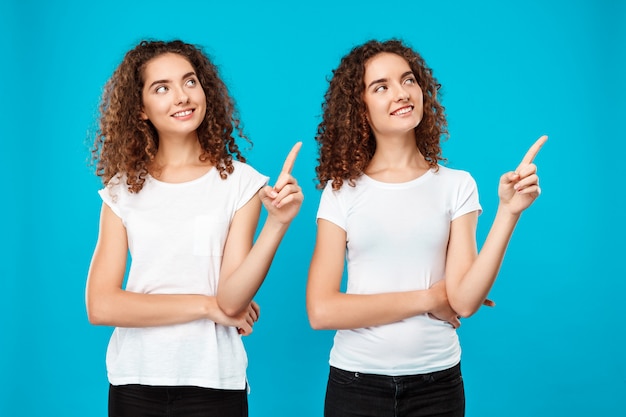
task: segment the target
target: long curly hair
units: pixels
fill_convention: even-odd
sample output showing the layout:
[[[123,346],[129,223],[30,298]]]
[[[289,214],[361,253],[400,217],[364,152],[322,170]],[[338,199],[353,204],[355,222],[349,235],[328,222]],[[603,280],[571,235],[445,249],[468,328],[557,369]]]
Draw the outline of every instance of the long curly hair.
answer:
[[[342,58],[339,65],[333,72],[322,106],[323,113],[322,120],[317,129],[316,139],[319,153],[318,164],[315,169],[318,183],[317,188],[322,188],[331,180],[333,189],[338,190],[346,180],[351,186],[355,186],[355,181],[365,170],[376,150],[376,141],[366,116],[366,107],[363,97],[365,89],[364,78],[366,62],[380,53],[392,53],[403,57],[407,62],[423,92],[424,112],[422,120],[415,128],[417,147],[431,167],[437,170],[439,161],[446,160],[442,157],[440,142],[448,136],[445,108],[438,102],[438,92],[441,87],[419,53],[404,45],[400,40],[392,39],[384,42],[372,40],[354,48]]]
[[[232,161],[234,157],[241,162],[245,162],[233,134],[236,128],[237,136],[252,144],[243,132],[238,113],[225,85],[219,76],[217,68],[199,46],[188,44],[178,40],[166,42],[143,40],[133,49],[127,52],[124,58],[105,85],[99,106],[98,126],[91,152],[97,175],[101,178],[105,185],[118,174],[126,174],[128,190],[136,194],[142,189],[159,146],[159,137],[156,129],[149,120],[144,120],[139,116],[143,106],[142,95],[144,84],[144,74],[147,64],[154,58],[166,53],[178,54],[188,60],[194,69],[206,96],[206,116],[197,129],[198,138],[203,152],[199,157],[202,162],[208,161],[217,168],[222,179],[226,179],[234,169]]]

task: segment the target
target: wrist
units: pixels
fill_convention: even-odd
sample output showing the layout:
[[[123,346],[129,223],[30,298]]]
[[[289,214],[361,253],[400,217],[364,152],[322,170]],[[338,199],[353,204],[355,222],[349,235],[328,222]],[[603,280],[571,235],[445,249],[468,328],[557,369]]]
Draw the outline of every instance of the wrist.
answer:
[[[202,318],[209,319],[215,321],[216,313],[220,308],[217,302],[217,298],[213,296],[201,296],[202,298],[201,309],[202,307],[201,314]]]
[[[519,219],[521,215],[521,212],[515,212],[511,211],[507,204],[499,204],[496,214],[496,219],[500,219],[501,221],[508,222],[515,224]]]
[[[419,291],[415,291],[416,301],[414,305],[418,311],[415,311],[416,314],[424,314],[429,313],[437,309],[438,305],[438,295],[436,291],[431,288]]]
[[[285,222],[281,220],[270,214],[269,214],[266,219],[264,227],[266,230],[283,235],[285,234],[291,222],[291,219]]]

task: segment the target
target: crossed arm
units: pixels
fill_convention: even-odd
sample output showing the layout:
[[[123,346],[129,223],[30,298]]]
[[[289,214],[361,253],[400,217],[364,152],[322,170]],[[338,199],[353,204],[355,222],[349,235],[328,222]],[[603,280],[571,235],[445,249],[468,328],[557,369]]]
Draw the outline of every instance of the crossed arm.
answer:
[[[455,328],[460,325],[459,316],[468,317],[475,313],[483,304],[492,305],[486,298],[497,276],[509,241],[522,211],[529,206],[540,194],[536,166],[531,162],[547,139],[544,135],[532,146],[516,170],[505,174],[501,177],[499,187],[500,205],[488,236],[479,254],[476,242],[477,212],[469,213],[452,221],[448,245],[445,280],[426,290],[360,295],[341,293],[340,286],[344,267],[346,235],[344,230],[328,221],[319,218],[316,245],[311,263],[307,288],[307,309],[311,326],[316,329],[351,329],[386,324],[421,314],[428,314],[451,323]]]
[[[447,321],[458,324],[458,319],[448,304],[446,289],[443,281],[426,290],[372,294],[347,294],[340,291],[340,287],[344,266],[346,239],[346,232],[338,226],[324,219],[318,219],[317,239],[309,271],[306,300],[310,324],[315,329],[352,329],[386,324],[399,321],[412,316],[429,313]]]
[[[99,236],[89,270],[86,291],[86,302],[88,318],[92,324],[125,327],[146,327],[178,324],[201,319],[209,319],[224,325],[238,327],[243,335],[251,333],[253,324],[258,318],[259,310],[255,303],[249,303],[248,309],[236,316],[230,317],[219,308],[216,297],[197,294],[143,294],[124,290],[122,286],[126,268],[128,248],[126,230],[121,220],[104,202],[101,211]]]
[[[237,327],[240,333],[245,335],[252,332],[252,327],[259,315],[259,307],[252,299],[263,282],[279,244],[291,221],[298,212],[303,200],[302,191],[290,173],[301,144],[299,142],[291,151],[275,186],[265,187],[236,213],[231,224],[223,255],[220,281],[216,297],[197,294],[146,294],[127,291],[123,289],[128,249],[126,230],[121,220],[106,204],[102,205],[98,239],[88,274],[86,290],[86,302],[88,318],[92,324],[125,327],[143,327],[179,324],[201,319],[209,319],[223,325]],[[268,217],[257,241],[252,244],[263,202],[268,210]]]

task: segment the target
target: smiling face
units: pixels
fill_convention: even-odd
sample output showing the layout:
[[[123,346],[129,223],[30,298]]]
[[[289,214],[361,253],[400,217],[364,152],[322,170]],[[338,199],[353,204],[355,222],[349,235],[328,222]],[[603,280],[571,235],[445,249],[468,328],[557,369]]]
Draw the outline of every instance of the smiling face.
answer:
[[[194,69],[188,60],[180,55],[172,53],[165,53],[154,58],[147,63],[143,72],[144,84],[142,93],[143,105],[140,116],[145,120],[150,120],[158,132],[160,137],[166,136],[186,136],[191,134],[195,135],[196,130],[204,119],[206,111],[206,97]]]
[[[374,56],[366,63],[364,76],[365,90],[363,98],[366,105],[368,121],[376,138],[401,135],[411,132],[421,122],[423,115],[423,94],[407,61],[399,55],[384,52]]]

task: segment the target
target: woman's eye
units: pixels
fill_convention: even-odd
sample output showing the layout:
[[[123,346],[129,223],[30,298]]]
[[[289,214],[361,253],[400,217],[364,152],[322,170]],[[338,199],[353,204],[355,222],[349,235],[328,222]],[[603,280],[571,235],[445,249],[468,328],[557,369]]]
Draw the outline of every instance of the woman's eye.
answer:
[[[190,79],[186,81],[186,85],[189,86],[193,87],[194,86],[198,83],[197,82],[195,79]]]
[[[405,81],[405,83],[411,84],[415,84],[416,82],[415,78],[407,78]]]
[[[382,85],[380,86],[379,86],[375,88],[374,92],[379,92],[384,91],[388,88],[386,86]]]
[[[155,92],[159,94],[167,92],[167,87],[163,86],[160,86],[155,89]]]

